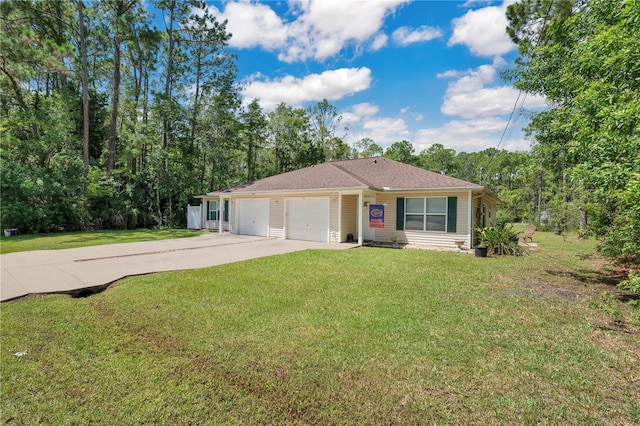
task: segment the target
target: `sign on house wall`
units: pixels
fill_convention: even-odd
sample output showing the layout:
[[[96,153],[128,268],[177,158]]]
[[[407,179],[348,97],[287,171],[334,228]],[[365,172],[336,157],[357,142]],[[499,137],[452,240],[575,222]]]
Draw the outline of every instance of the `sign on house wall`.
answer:
[[[369,228],[384,228],[384,205],[380,204],[369,204]]]

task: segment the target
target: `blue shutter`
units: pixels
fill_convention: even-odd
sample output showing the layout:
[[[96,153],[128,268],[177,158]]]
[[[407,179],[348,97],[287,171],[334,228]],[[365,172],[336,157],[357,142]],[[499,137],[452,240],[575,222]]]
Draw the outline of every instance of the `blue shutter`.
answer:
[[[229,200],[225,200],[224,203],[224,210],[223,221],[228,222],[229,220]]]
[[[211,201],[207,201],[206,206],[206,220],[211,220],[210,215],[210,205]]]
[[[404,230],[404,197],[398,197],[397,199],[396,220],[396,230]]]
[[[457,197],[448,197],[447,210],[447,232],[452,233],[456,233],[457,211]]]

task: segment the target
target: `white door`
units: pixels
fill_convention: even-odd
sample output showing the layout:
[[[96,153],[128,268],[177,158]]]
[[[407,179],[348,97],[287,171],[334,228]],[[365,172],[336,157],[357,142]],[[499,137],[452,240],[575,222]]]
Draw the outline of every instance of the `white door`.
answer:
[[[269,212],[269,200],[266,198],[258,199],[239,199],[236,201],[237,205],[237,215],[236,219],[237,227],[237,233],[244,235],[253,235],[266,237],[268,234]]]
[[[329,204],[329,198],[325,197],[314,197],[310,198],[297,198],[287,199],[287,238],[299,240],[329,242],[329,217],[330,213]]]

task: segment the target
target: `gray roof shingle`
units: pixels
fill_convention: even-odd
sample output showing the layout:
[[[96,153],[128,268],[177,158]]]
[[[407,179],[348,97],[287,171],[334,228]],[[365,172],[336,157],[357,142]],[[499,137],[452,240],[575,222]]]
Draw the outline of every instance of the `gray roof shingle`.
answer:
[[[471,189],[480,189],[479,185],[433,172],[385,158],[379,157],[328,162],[273,176],[228,189],[220,192],[227,193],[268,192],[306,190],[331,189],[347,189],[345,188],[383,190],[456,188]]]

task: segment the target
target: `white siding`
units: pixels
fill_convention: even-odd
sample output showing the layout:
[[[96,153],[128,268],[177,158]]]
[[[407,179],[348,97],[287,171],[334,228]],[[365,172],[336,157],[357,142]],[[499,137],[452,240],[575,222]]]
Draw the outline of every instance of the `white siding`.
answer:
[[[342,216],[340,238],[341,242],[347,241],[348,234],[352,234],[357,242],[357,209],[358,195],[344,195],[342,198]]]
[[[339,193],[332,193],[330,199],[330,213],[329,230],[330,228],[329,242],[332,243],[334,242],[339,243],[342,239],[339,227],[340,220],[339,219],[340,212],[339,209]]]
[[[275,195],[270,197],[270,212],[269,217],[270,221],[269,228],[269,238],[276,238],[285,239],[285,205],[284,196],[277,196]]]
[[[422,192],[400,193],[383,193],[377,195],[376,204],[385,204],[385,229],[376,229],[376,240],[383,242],[390,242],[392,237],[398,238],[398,242],[406,244],[416,244],[433,246],[437,247],[456,248],[455,241],[461,240],[465,241],[464,246],[470,247],[468,223],[468,192]],[[424,231],[416,231],[396,230],[396,201],[398,197],[435,197],[433,196],[457,197],[456,233]]]

